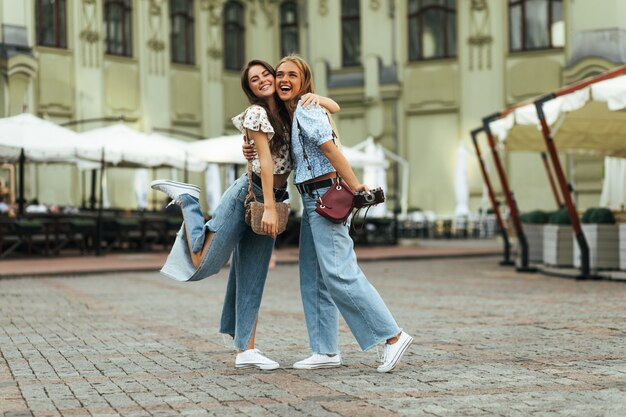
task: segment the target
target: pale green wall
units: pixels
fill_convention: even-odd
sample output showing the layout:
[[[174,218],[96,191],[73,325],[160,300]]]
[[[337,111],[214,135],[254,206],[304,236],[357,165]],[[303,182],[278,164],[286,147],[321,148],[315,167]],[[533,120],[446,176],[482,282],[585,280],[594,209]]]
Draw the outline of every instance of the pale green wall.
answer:
[[[519,101],[561,87],[566,72],[571,82],[586,72],[584,62],[568,73],[566,49],[523,53],[508,53],[508,18],[505,0],[488,0],[489,24],[485,27],[493,42],[480,53],[467,44],[477,28],[472,23],[482,18],[471,13],[469,0],[457,0],[458,32],[458,58],[407,63],[406,0],[361,1],[362,58],[363,86],[328,88],[327,78],[347,71],[341,67],[340,1],[301,1],[300,42],[304,56],[314,69],[317,91],[331,95],[343,108],[335,117],[344,145],[353,145],[370,136],[391,150],[396,148],[411,164],[410,205],[444,214],[455,211],[453,184],[456,150],[462,142],[470,151],[468,162],[472,210],[477,210],[482,194],[482,182],[469,137],[469,130],[481,125],[483,117]],[[239,85],[239,73],[223,71],[220,0],[196,1],[196,64],[187,67],[170,63],[168,1],[157,14],[150,15],[150,1],[135,1],[133,58],[106,57],[103,50],[102,0],[91,5],[80,0],[68,0],[68,50],[33,47],[37,66],[34,76],[20,75],[11,83],[5,77],[0,84],[0,91],[19,91],[22,97],[11,97],[7,108],[0,101],[0,114],[4,115],[12,108],[21,108],[24,95],[29,110],[57,121],[126,115],[132,126],[148,132],[154,128],[171,128],[209,137],[235,131],[229,119],[244,109],[247,103]],[[259,58],[275,63],[279,58],[279,2],[251,0],[242,2],[246,9],[246,59]],[[549,207],[554,203],[538,155],[510,154],[503,158],[521,208]],[[569,37],[578,31],[626,27],[626,2],[621,0],[591,0],[564,0]],[[42,169],[30,172],[33,191],[57,204],[80,203],[80,179],[76,172],[60,167]],[[26,25],[31,43],[34,38],[34,11],[30,1],[0,0],[0,23]],[[131,184],[133,171],[113,170],[109,170],[110,202],[118,207],[135,207]],[[585,186],[586,194],[580,197],[581,209],[599,199],[598,170],[601,160],[586,162],[573,179]],[[379,62],[385,66],[396,65],[398,82],[379,86]],[[79,36],[84,31],[92,31],[101,37],[91,45]],[[154,51],[147,45],[152,38],[162,42],[166,50]],[[483,135],[480,140],[489,166],[491,158]],[[81,132],[104,124],[91,124],[75,127]],[[499,180],[492,174],[492,181],[499,190]],[[190,178],[202,185],[200,174]],[[159,170],[156,175],[172,175],[166,170]],[[55,191],[56,184],[63,184],[63,190]],[[41,185],[50,178],[53,185]]]

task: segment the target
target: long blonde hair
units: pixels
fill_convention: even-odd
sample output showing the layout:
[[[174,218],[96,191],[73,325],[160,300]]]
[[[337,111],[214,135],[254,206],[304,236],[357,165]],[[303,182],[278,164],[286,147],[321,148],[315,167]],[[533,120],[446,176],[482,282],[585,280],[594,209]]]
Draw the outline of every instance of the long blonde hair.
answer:
[[[301,73],[302,77],[302,85],[300,90],[294,98],[284,103],[291,113],[294,111],[301,96],[307,93],[314,93],[314,88],[312,72],[307,62],[300,56],[296,54],[291,54],[282,58],[276,66],[276,71],[283,64],[287,62],[293,62],[297,66]]]

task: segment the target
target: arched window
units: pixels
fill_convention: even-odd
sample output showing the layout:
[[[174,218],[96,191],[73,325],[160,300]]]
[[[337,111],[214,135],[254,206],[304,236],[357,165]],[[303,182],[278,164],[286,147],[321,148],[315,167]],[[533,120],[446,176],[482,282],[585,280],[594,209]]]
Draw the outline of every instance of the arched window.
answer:
[[[195,60],[195,46],[194,17],[193,0],[170,0],[170,8],[171,40],[170,45],[172,62],[186,64],[194,64]]]
[[[457,33],[456,0],[409,0],[408,7],[408,32],[409,60],[413,61],[420,60],[455,57],[457,53]]]
[[[132,9],[131,0],[104,0],[105,41],[107,54],[132,57]]]
[[[240,71],[244,64],[245,51],[244,34],[245,32],[244,9],[242,4],[236,1],[229,1],[224,5],[223,14],[224,51],[223,52],[225,69]]]
[[[60,48],[67,48],[66,29],[66,0],[35,0],[36,29],[36,36],[38,45]]]
[[[299,50],[298,14],[297,5],[295,1],[285,1],[280,8],[280,47],[281,55],[285,56],[291,53],[297,53]]]
[[[520,51],[563,47],[565,34],[563,16],[563,7],[562,0],[509,0],[509,47],[510,51]]]
[[[341,0],[342,44],[342,60],[343,66],[356,66],[360,65],[361,42],[360,25],[360,13],[359,0]]]

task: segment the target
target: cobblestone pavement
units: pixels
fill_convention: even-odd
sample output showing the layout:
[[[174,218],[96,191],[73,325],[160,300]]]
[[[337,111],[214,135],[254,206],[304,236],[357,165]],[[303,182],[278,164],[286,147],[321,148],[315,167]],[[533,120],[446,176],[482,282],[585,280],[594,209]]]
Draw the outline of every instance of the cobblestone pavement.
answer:
[[[0,280],[0,416],[196,416],[521,416],[626,416],[626,283],[599,281],[585,282],[520,273],[497,265],[497,258],[365,263],[362,267],[390,307],[400,325],[416,338],[400,366],[391,374],[376,373],[377,351],[360,352],[343,321],[340,330],[344,366],[335,370],[297,371],[290,364],[308,355],[307,340],[298,288],[297,265],[280,265],[270,272],[260,315],[257,346],[282,364],[282,369],[270,372],[234,369],[234,353],[216,332],[227,273],[224,269],[218,277],[196,283],[174,283],[156,273],[112,274],[72,277]]]

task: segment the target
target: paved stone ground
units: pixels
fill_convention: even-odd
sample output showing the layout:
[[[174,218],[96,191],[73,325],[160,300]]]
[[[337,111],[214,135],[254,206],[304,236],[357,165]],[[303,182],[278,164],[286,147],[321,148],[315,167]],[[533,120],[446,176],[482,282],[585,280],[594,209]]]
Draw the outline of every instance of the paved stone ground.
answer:
[[[375,372],[376,351],[361,352],[342,322],[341,341],[345,365],[338,369],[295,371],[290,365],[308,354],[296,265],[280,265],[270,274],[261,313],[256,345],[284,366],[277,371],[235,370],[233,349],[226,347],[216,330],[225,286],[226,269],[215,279],[186,284],[169,281],[156,273],[111,274],[87,276],[0,280],[0,416],[175,416],[431,416],[626,416],[626,283],[600,281],[584,282],[518,273],[497,265],[497,258],[364,263],[363,267],[401,324],[416,340],[397,371],[382,375]]]

